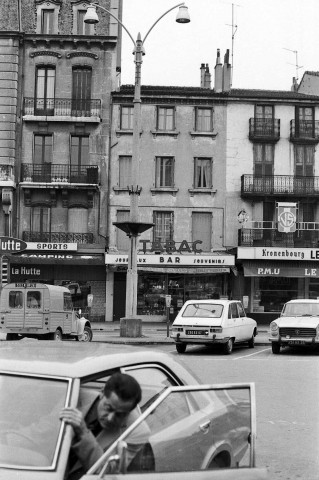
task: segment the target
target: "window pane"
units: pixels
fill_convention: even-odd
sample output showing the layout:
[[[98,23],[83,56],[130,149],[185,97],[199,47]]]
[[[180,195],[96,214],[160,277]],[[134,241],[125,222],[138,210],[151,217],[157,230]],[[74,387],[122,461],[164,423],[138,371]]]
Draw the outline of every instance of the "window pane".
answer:
[[[132,181],[132,165],[131,156],[120,156],[119,159],[119,187],[121,188],[125,188],[130,185],[131,185]]]
[[[212,111],[213,110],[209,109],[198,108],[197,111],[197,115],[196,130],[205,132],[212,131],[212,120],[211,122],[212,116]]]
[[[53,26],[54,14],[54,10],[52,9],[43,9],[42,12],[42,24],[41,33],[46,34],[53,34]]]
[[[169,240],[173,240],[173,213],[169,212],[154,212],[154,221],[155,225],[153,231],[154,241],[163,243]]]
[[[202,159],[198,158],[196,159],[195,160],[195,188],[211,188],[212,184],[212,176],[211,163],[211,159]]]
[[[87,165],[89,162],[89,137],[83,136],[71,136],[71,165],[78,165],[76,166]]]
[[[175,109],[173,108],[159,107],[158,110],[158,118],[157,129],[160,130],[174,130],[175,126],[174,125],[174,117]]]
[[[156,160],[156,177],[155,186],[158,187],[173,187],[173,174],[174,162],[173,158],[161,157],[157,157]]]
[[[77,34],[80,35],[89,35],[90,33],[90,24],[84,23],[84,17],[86,13],[86,10],[78,10],[77,15]]]
[[[130,130],[133,129],[134,107],[122,107],[121,110],[121,129],[126,129]]]

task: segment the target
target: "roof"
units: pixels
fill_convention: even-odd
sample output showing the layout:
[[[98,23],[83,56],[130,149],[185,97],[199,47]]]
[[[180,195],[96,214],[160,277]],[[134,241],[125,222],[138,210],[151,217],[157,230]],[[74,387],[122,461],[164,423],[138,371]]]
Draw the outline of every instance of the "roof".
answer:
[[[17,341],[0,342],[0,372],[7,372],[54,376],[69,378],[81,378],[108,369],[118,368],[125,365],[144,363],[158,363],[166,366],[181,378],[186,378],[186,383],[191,382],[182,366],[177,362],[170,355],[141,347],[100,343],[90,343],[66,341],[65,342],[43,341],[28,339]]]

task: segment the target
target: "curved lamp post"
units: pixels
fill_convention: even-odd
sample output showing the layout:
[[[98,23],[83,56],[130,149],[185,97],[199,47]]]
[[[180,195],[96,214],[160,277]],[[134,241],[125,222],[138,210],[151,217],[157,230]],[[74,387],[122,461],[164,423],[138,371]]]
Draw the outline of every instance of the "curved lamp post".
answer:
[[[130,250],[128,258],[128,264],[126,290],[126,309],[125,318],[121,320],[125,326],[121,331],[121,336],[141,336],[141,321],[137,318],[137,282],[138,278],[137,271],[137,237],[145,231],[151,228],[155,224],[139,222],[138,199],[142,188],[138,185],[139,179],[140,147],[141,117],[141,76],[142,56],[145,55],[144,45],[145,41],[149,34],[158,22],[167,14],[171,11],[179,7],[176,19],[176,23],[189,23],[190,19],[187,8],[183,2],[176,5],[165,12],[155,21],[142,40],[139,32],[136,41],[122,22],[113,14],[107,9],[97,4],[93,3],[88,6],[84,19],[84,23],[95,24],[100,22],[95,8],[99,8],[105,11],[116,20],[127,33],[132,41],[134,46],[135,77],[134,92],[133,140],[132,157],[132,184],[127,188],[130,196],[130,220],[126,222],[114,222],[113,224],[125,232],[130,238]]]

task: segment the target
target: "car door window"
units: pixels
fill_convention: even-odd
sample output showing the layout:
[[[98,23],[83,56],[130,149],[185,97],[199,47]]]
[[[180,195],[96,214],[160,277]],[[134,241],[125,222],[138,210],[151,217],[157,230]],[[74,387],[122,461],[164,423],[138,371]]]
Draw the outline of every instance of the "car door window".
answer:
[[[246,317],[245,312],[241,303],[239,303],[237,304],[239,313],[239,317],[245,317],[245,315]]]
[[[228,318],[238,318],[238,312],[236,303],[231,303],[229,306],[229,314]]]

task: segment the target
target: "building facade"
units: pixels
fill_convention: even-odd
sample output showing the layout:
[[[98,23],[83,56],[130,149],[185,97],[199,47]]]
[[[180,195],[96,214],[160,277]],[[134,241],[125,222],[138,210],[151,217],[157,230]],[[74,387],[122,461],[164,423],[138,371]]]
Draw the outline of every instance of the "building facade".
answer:
[[[88,308],[88,294],[94,295],[90,313],[93,320],[105,320],[105,270],[104,253],[108,243],[107,217],[110,110],[110,92],[117,87],[120,68],[120,50],[121,38],[118,26],[105,11],[99,10],[100,23],[95,26],[83,22],[88,3],[82,0],[27,0],[6,2],[2,0],[4,14],[2,18],[1,45],[6,55],[2,55],[3,65],[2,81],[7,83],[8,123],[10,130],[3,128],[0,148],[1,156],[2,217],[9,218],[2,224],[2,234],[15,236],[27,242],[27,248],[22,254],[8,257],[9,281],[24,281],[29,280],[68,285],[72,292],[75,306],[84,310]],[[120,19],[122,15],[121,0],[103,0],[99,3]]]

